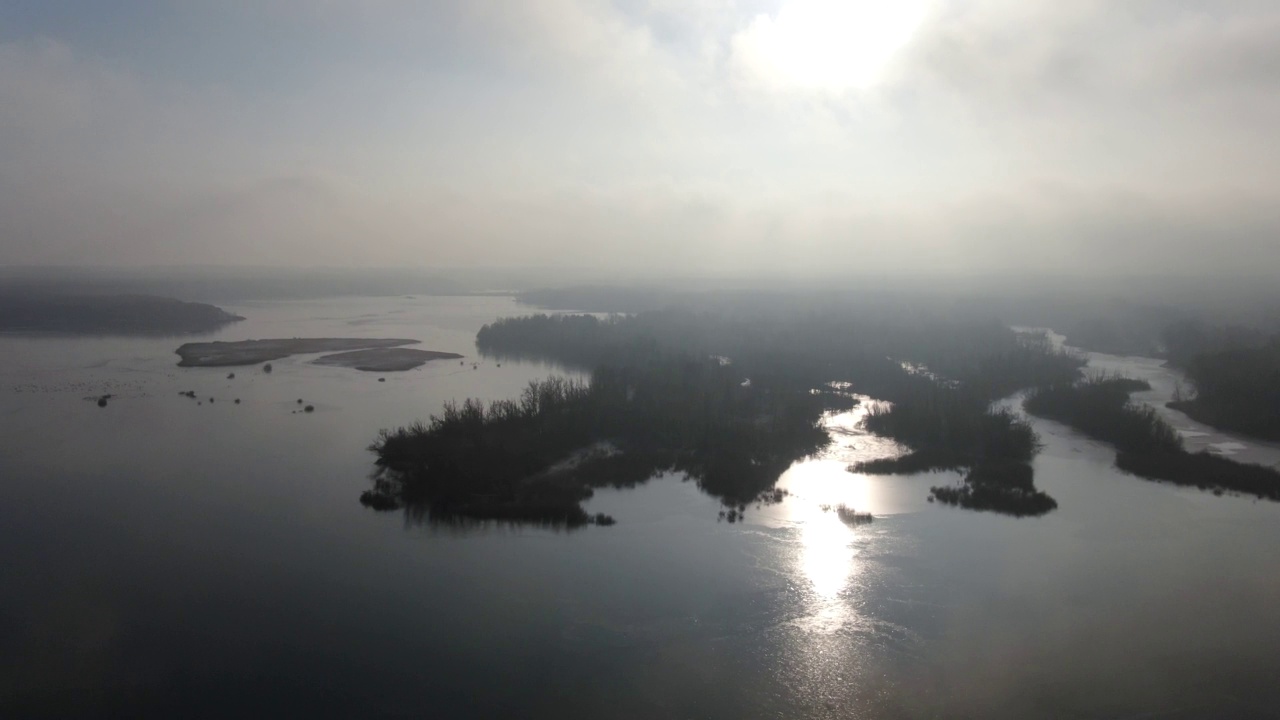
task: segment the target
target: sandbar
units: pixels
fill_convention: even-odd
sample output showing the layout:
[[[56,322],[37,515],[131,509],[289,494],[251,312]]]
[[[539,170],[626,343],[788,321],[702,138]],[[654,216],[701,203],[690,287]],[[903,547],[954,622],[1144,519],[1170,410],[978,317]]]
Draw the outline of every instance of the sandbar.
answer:
[[[224,342],[186,343],[175,351],[181,358],[178,365],[184,367],[217,367],[251,365],[277,360],[297,354],[306,354],[386,348],[417,344],[421,341],[408,339],[330,338],[294,338],[290,339],[267,339]]]
[[[442,359],[456,359],[464,356],[454,353],[430,351],[396,347],[359,350],[322,356],[311,362],[320,365],[345,367],[368,372],[394,372],[411,370],[433,360]]]

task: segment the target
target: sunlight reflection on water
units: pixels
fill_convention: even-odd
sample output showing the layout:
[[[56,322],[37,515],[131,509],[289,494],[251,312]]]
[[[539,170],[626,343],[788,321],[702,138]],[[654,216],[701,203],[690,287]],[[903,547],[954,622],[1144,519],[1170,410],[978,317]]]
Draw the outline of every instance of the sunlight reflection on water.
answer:
[[[753,522],[792,531],[796,543],[794,573],[804,586],[802,593],[804,609],[793,625],[804,634],[830,635],[859,623],[855,600],[857,593],[852,581],[860,572],[858,558],[873,526],[854,527],[843,522],[835,510],[842,505],[865,512],[881,512],[886,505],[879,498],[880,482],[867,476],[848,472],[848,465],[860,461],[902,455],[906,450],[893,441],[875,436],[861,428],[861,422],[877,400],[858,395],[859,405],[850,411],[827,413],[822,421],[832,437],[832,444],[817,456],[796,462],[780,477],[778,485],[790,493],[784,502],[754,515]]]
[[[853,572],[853,562],[857,553],[851,546],[854,536],[853,530],[840,521],[834,512],[813,508],[811,514],[800,525],[800,537],[801,547],[799,563],[802,574],[810,583],[815,594],[821,599],[834,599],[844,590]]]
[[[778,487],[788,490],[789,498],[772,514],[772,519],[785,523],[806,523],[824,515],[820,507],[845,505],[866,512],[883,512],[884,508],[878,491],[879,485],[864,475],[848,472],[850,464],[874,459],[900,456],[907,450],[892,440],[873,435],[862,428],[861,423],[867,413],[878,401],[866,396],[858,396],[859,405],[850,411],[827,413],[822,422],[832,437],[832,444],[817,456],[796,462],[779,479]],[[833,515],[831,519],[839,525],[839,520]]]

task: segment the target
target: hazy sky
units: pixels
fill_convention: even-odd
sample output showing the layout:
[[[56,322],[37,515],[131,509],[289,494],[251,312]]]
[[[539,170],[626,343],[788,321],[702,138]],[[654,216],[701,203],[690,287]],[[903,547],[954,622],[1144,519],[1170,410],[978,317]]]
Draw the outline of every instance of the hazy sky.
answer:
[[[845,272],[1067,270],[1280,273],[1280,3],[1179,0],[458,0],[174,0],[3,0],[0,4],[0,264],[558,265],[738,272]]]

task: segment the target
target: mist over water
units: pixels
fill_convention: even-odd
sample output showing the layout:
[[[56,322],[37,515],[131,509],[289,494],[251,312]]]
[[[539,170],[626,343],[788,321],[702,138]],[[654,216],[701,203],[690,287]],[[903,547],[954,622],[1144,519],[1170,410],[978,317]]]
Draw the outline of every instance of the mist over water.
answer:
[[[422,418],[451,398],[509,398],[529,380],[562,370],[525,362],[480,360],[472,343],[480,324],[527,311],[506,298],[438,297],[255,303],[227,308],[250,319],[215,337],[404,336],[467,358],[385,377],[283,359],[268,376],[258,368],[178,368],[170,339],[3,337],[3,542],[10,552],[0,604],[4,624],[3,697],[10,707],[74,714],[134,711],[217,716],[304,711],[317,716],[392,715],[428,708],[437,717],[607,715],[731,717],[913,717],[943,713],[1025,718],[1048,707],[1088,717],[1175,711],[1194,716],[1265,716],[1275,698],[1277,567],[1280,545],[1272,504],[1156,484],[1118,472],[1109,448],[1048,421],[1032,420],[1045,446],[1035,461],[1036,481],[1061,507],[1041,519],[959,511],[925,501],[930,488],[948,476],[861,476],[844,470],[849,463],[902,450],[857,428],[860,409],[827,417],[836,442],[820,456],[797,463],[779,481],[790,495],[731,524],[717,519],[720,504],[677,475],[664,475],[630,490],[598,490],[586,508],[615,516],[617,526],[567,531],[498,525],[424,526],[365,510],[356,500],[373,463],[365,448],[376,430]],[[1154,394],[1168,391],[1173,372],[1141,358],[1090,355],[1091,363],[1153,379]],[[846,526],[830,508],[841,503],[876,516],[871,524]],[[105,409],[88,400],[106,391],[116,395]],[[315,405],[314,414],[295,414],[297,398]],[[1246,442],[1257,461],[1273,450]],[[203,403],[178,395],[191,388]]]
[[[0,0],[0,718],[997,718],[1280,718],[1280,5],[1271,0],[1088,1],[932,0],[477,0],[446,2]]]

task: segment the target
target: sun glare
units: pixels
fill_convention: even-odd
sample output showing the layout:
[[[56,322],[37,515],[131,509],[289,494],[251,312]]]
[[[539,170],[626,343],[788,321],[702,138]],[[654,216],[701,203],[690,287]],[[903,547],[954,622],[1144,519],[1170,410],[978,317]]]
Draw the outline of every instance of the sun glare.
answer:
[[[870,87],[879,81],[886,67],[900,49],[908,43],[924,20],[928,0],[787,0],[774,16],[758,16],[742,39],[751,63],[766,79],[778,85],[829,90]]]

